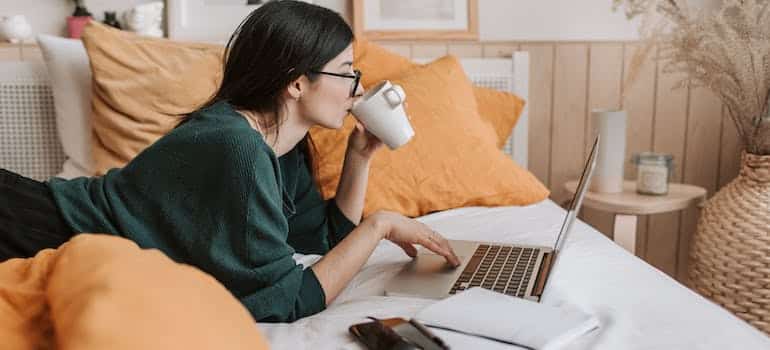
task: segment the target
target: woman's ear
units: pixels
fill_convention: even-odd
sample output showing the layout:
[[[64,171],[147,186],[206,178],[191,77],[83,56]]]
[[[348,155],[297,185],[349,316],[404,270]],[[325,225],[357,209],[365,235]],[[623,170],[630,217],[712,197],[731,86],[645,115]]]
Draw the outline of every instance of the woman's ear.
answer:
[[[286,91],[288,95],[288,97],[292,99],[299,100],[304,92],[307,90],[307,79],[304,75],[291,82],[288,86]]]

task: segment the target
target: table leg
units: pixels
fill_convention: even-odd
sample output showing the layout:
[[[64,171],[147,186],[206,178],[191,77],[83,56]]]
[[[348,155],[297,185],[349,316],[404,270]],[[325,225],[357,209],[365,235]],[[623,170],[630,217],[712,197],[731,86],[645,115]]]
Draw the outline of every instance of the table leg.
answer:
[[[614,222],[613,236],[616,243],[633,254],[635,254],[636,234],[637,216],[633,215],[619,215],[615,215]]]

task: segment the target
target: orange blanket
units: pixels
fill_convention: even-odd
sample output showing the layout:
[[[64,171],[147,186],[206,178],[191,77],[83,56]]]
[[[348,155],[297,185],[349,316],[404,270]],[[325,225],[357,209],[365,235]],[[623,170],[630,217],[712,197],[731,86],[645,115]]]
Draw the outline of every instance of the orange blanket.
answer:
[[[13,259],[0,264],[0,339],[2,349],[172,349],[267,349],[267,344],[247,310],[214,278],[193,267],[175,263],[157,250],[142,250],[135,243],[115,236],[84,234],[75,237],[56,250],[47,249],[28,259]]]

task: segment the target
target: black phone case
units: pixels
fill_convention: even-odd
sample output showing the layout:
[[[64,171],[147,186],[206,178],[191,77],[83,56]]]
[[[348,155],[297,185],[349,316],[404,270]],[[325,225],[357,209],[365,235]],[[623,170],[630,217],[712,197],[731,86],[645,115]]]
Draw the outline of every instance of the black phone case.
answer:
[[[420,349],[420,348],[404,339],[396,333],[389,327],[379,321],[371,321],[350,326],[349,331],[370,350],[405,350]]]

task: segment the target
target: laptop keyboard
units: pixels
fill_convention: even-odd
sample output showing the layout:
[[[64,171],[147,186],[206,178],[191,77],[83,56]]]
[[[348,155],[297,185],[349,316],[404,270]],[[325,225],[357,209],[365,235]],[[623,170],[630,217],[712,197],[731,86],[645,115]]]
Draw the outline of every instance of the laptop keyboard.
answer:
[[[538,257],[539,249],[535,248],[529,248],[480,244],[477,248],[466,267],[450,290],[450,295],[472,287],[480,287],[513,296],[524,297],[534,268]]]

